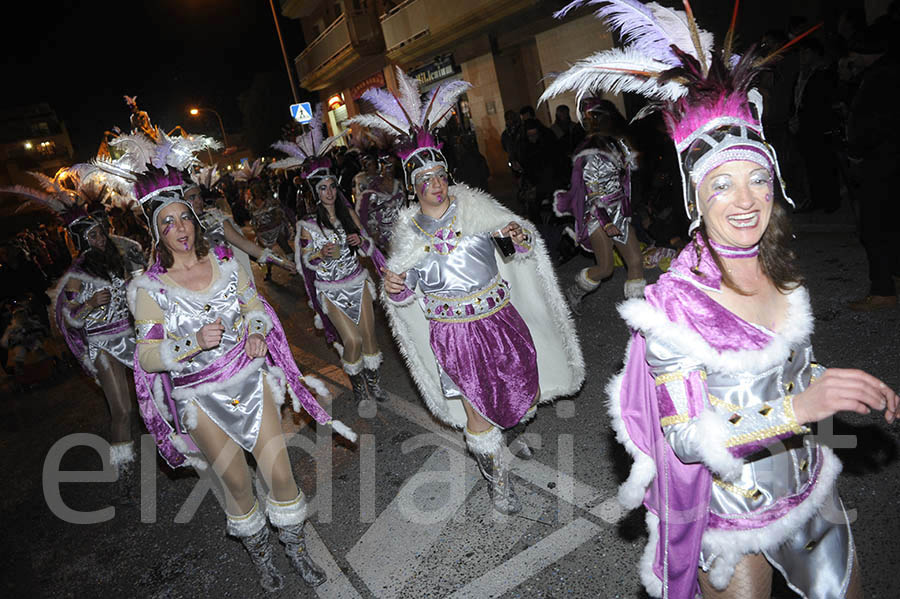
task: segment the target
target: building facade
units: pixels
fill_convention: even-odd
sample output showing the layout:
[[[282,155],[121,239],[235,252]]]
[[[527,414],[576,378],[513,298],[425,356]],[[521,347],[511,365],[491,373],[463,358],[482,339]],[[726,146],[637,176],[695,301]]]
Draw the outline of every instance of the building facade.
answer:
[[[26,173],[30,171],[39,171],[52,177],[60,167],[68,166],[72,163],[74,152],[70,138],[64,122],[60,120],[47,103],[33,105],[0,111],[0,185],[33,185],[35,180]]]

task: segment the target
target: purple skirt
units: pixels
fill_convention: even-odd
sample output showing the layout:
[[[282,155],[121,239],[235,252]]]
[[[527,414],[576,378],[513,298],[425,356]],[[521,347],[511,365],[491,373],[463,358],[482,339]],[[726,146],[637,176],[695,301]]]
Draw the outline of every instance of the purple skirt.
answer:
[[[482,319],[465,322],[452,322],[430,321],[430,344],[441,367],[478,413],[502,428],[510,428],[518,423],[532,404],[539,390],[539,383],[536,351],[529,329],[515,308],[510,304]]]

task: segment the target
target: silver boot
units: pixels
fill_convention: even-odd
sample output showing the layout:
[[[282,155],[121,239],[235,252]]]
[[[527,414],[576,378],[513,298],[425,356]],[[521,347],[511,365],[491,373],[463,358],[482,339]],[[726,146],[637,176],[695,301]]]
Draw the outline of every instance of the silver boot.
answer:
[[[467,444],[475,457],[482,475],[488,482],[488,491],[495,510],[504,515],[511,515],[520,512],[522,508],[521,503],[512,486],[509,474],[509,464],[503,439],[503,434],[499,429],[493,427],[482,433],[471,433],[467,428],[465,433]]]
[[[389,399],[380,386],[380,374],[379,370],[382,360],[382,354],[379,352],[375,354],[363,354],[362,358],[364,366],[363,373],[369,396],[379,402],[385,402]]]
[[[240,538],[260,576],[260,584],[267,592],[274,592],[284,587],[284,579],[274,564],[272,549],[269,538],[269,531],[267,526],[263,526],[260,530],[249,536]]]
[[[367,387],[366,380],[363,373],[357,373],[359,374],[348,375],[350,380],[355,401],[359,402],[370,398],[367,393]]]
[[[532,406],[521,419],[519,423],[512,428],[508,429],[509,433],[508,437],[512,439],[509,444],[509,451],[517,458],[523,460],[529,460],[533,458],[533,451],[526,442],[523,436],[530,422],[534,418],[536,411],[536,406]]]
[[[241,540],[260,576],[259,583],[266,591],[271,592],[281,589],[284,584],[283,577],[274,565],[272,550],[269,540],[269,532],[265,518],[259,508],[259,504],[256,502],[247,514],[236,516],[227,513],[227,533]]]
[[[312,587],[316,587],[324,583],[327,578],[325,574],[315,563],[307,551],[302,523],[282,527],[278,529],[279,539],[285,544],[285,552],[290,562],[306,584]]]
[[[593,281],[587,277],[588,268],[584,268],[575,276],[575,282],[568,286],[564,291],[566,298],[573,313],[579,317],[582,313],[581,305],[584,297],[598,288],[602,284],[598,281]]]

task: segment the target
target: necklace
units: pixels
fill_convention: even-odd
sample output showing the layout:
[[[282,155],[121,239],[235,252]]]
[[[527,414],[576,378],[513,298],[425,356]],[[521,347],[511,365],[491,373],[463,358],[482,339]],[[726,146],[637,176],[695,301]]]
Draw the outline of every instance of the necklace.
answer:
[[[441,255],[446,255],[452,253],[456,248],[458,243],[457,239],[461,236],[461,232],[455,231],[454,226],[457,219],[457,215],[455,215],[448,226],[438,228],[434,233],[430,233],[424,230],[419,224],[415,218],[412,218],[413,224],[423,233],[432,239],[431,245],[425,245],[424,251],[429,252],[433,246],[435,252]]]
[[[758,256],[759,252],[759,244],[746,248],[727,246],[717,243],[710,239],[709,242],[719,255],[724,258],[752,258]]]

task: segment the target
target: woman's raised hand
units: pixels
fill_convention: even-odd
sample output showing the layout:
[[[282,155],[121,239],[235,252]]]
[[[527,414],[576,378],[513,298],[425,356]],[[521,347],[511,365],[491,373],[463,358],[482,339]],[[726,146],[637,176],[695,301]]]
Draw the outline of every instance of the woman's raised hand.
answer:
[[[896,418],[898,410],[898,395],[880,380],[862,370],[830,368],[804,391],[793,398],[793,409],[798,423],[805,424],[819,421],[842,411],[851,411],[866,415],[872,410],[884,410],[885,419],[890,423]]]
[[[340,246],[330,242],[328,242],[322,247],[321,254],[325,257],[332,259],[339,258],[341,253]]]
[[[354,233],[347,236],[347,241],[350,246],[355,247],[362,245],[362,239],[360,235],[356,233]]]
[[[92,295],[87,301],[91,308],[92,309],[98,307],[103,306],[107,304],[111,301],[111,292],[107,289],[102,289]]]
[[[393,272],[384,267],[383,273],[385,289],[388,293],[394,295],[403,292],[406,288],[406,278],[405,273],[399,274]]]
[[[221,316],[214,322],[207,324],[200,328],[197,334],[197,341],[202,349],[207,350],[217,347],[221,341],[225,328],[221,321]]]

